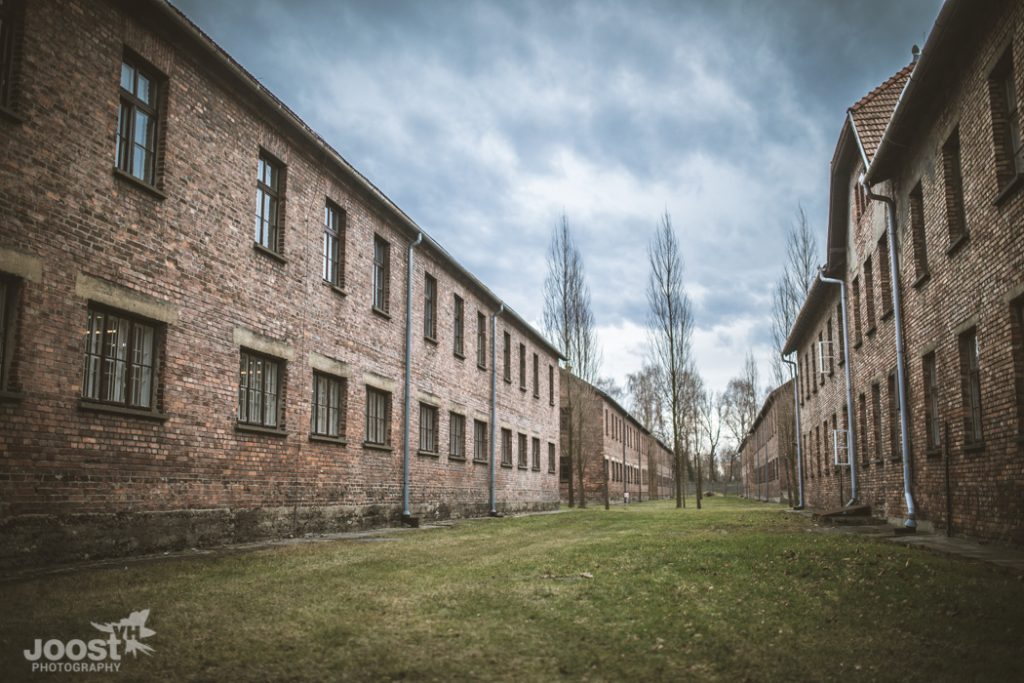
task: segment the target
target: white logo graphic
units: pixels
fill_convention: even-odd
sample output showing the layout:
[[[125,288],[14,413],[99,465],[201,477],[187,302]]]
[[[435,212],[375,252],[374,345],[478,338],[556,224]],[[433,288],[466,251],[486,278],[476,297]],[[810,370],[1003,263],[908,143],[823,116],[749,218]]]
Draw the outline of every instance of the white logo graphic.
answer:
[[[118,621],[103,624],[91,622],[92,626],[108,636],[87,641],[75,639],[66,642],[55,639],[44,640],[36,638],[32,649],[24,650],[24,656],[32,665],[32,672],[119,672],[122,655],[131,654],[135,659],[140,652],[145,655],[151,655],[154,648],[139,641],[154,635],[155,631],[145,626],[150,609],[132,612],[129,616]]]

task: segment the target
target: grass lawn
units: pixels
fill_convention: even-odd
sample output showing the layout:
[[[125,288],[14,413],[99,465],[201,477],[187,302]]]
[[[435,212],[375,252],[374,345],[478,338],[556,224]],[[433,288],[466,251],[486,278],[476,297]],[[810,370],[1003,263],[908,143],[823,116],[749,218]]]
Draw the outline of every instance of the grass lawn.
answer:
[[[47,679],[31,672],[21,653],[38,638],[87,639],[102,636],[89,622],[113,622],[148,607],[153,656],[127,657],[118,674],[62,674],[77,680],[306,680],[720,680],[725,681],[1024,680],[1024,581],[1004,570],[858,536],[809,533],[810,521],[774,506],[721,497],[709,499],[704,510],[677,510],[667,502],[521,518],[467,521],[454,528],[391,534],[383,541],[352,540],[271,548],[246,553],[131,564],[0,584],[0,680]]]

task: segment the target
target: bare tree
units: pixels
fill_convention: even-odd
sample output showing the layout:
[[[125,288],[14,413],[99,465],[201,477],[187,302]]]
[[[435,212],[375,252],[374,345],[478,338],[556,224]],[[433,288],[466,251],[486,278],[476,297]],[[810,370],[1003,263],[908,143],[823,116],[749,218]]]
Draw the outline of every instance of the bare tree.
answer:
[[[580,507],[586,507],[585,474],[596,449],[587,448],[584,442],[584,418],[596,399],[589,385],[596,380],[600,359],[590,298],[590,292],[585,280],[582,257],[572,235],[567,217],[563,214],[552,235],[547,258],[548,272],[544,284],[544,324],[548,336],[555,339],[566,357],[565,367],[569,374],[583,382],[567,381],[565,390],[564,421],[570,467],[568,494],[570,507],[575,506],[578,493]]]
[[[614,378],[608,377],[597,378],[595,386],[620,404],[624,402],[625,396],[625,392],[623,388],[617,384]]]
[[[698,416],[703,442],[707,449],[708,480],[713,483],[717,478],[716,456],[721,441],[724,418],[724,402],[721,394],[716,394],[706,389],[699,398],[698,409]]]
[[[701,510],[703,494],[702,484],[703,480],[703,470],[700,452],[702,444],[702,431],[700,427],[699,408],[701,394],[704,392],[703,382],[691,361],[684,370],[683,393],[684,418],[683,422],[684,464],[694,472],[686,472],[688,478],[692,473],[695,477],[696,489],[696,507]]]
[[[660,392],[661,380],[659,368],[654,365],[645,363],[640,370],[627,376],[626,391],[631,410],[644,427],[660,439],[664,441],[668,441],[665,427],[664,398]]]
[[[686,417],[684,389],[685,372],[690,362],[693,321],[691,306],[683,285],[683,262],[678,241],[672,226],[670,214],[666,211],[648,249],[650,270],[647,292],[649,307],[649,335],[651,361],[659,369],[662,382],[662,393],[669,408],[672,442],[675,465],[676,507],[684,507],[684,479],[686,475],[685,448],[683,443]]]
[[[771,368],[775,386],[783,384],[788,378],[788,374],[781,360],[782,349],[803,303],[817,274],[818,256],[818,248],[815,235],[808,224],[806,214],[802,206],[798,206],[796,224],[789,228],[786,238],[786,256],[783,270],[772,290],[772,338],[774,353],[771,359]]]
[[[722,397],[724,403],[723,412],[725,427],[734,441],[735,451],[730,463],[729,474],[730,478],[735,478],[738,473],[739,446],[752,426],[758,410],[758,376],[757,365],[752,353],[748,352],[741,375],[730,380]]]

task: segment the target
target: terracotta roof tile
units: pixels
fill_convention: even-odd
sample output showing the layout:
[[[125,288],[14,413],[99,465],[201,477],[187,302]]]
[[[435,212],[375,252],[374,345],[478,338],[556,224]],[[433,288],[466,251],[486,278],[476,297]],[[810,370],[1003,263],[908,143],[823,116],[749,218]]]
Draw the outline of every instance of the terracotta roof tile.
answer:
[[[913,61],[862,98],[850,108],[859,138],[869,161],[873,159],[898,100],[915,66]]]

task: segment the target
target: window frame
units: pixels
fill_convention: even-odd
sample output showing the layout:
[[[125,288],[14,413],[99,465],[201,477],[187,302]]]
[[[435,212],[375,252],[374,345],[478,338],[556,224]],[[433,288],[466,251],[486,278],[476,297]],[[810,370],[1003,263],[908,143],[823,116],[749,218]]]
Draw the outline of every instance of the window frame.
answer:
[[[240,364],[247,360],[246,366],[250,377],[252,372],[252,362],[259,362],[265,364],[261,372],[262,386],[255,390],[259,397],[260,418],[254,422],[248,415],[252,389],[247,382],[243,385],[241,368],[238,388],[239,392],[236,416],[236,425],[241,428],[250,428],[270,430],[279,432],[284,430],[285,388],[285,360],[245,347],[240,347],[239,352]],[[267,410],[266,397],[268,392],[266,385],[268,374],[265,367],[274,367],[276,393],[273,394],[275,400],[273,413],[275,421],[272,425],[266,421]],[[246,417],[241,416],[243,404],[246,408]]]
[[[321,275],[324,281],[330,285],[339,289],[344,289],[345,285],[344,268],[344,239],[346,219],[346,213],[338,204],[327,198],[325,202],[322,265]]]
[[[420,401],[418,432],[419,436],[418,447],[418,453],[435,456],[439,455],[439,408],[432,404]]]
[[[513,467],[512,456],[512,430],[507,428],[502,428],[501,431],[502,444],[501,459],[501,466],[510,468]]]
[[[310,434],[311,438],[344,442],[346,437],[347,383],[347,378],[319,371],[312,371],[312,390],[310,414]],[[332,406],[330,400],[325,404],[319,401],[321,397],[320,385],[318,379],[326,382],[329,400],[331,396],[331,391],[336,385],[337,389],[337,404]],[[328,429],[323,429],[320,423],[319,409],[322,405],[327,412]],[[330,413],[333,409],[336,413],[335,433],[330,433]]]
[[[437,343],[437,311],[438,289],[436,278],[430,274],[425,272],[424,276],[423,299],[424,310],[423,317],[423,335],[426,340]]]
[[[115,152],[114,169],[132,180],[154,189],[158,187],[160,151],[160,137],[162,133],[161,110],[166,78],[151,65],[136,55],[127,51],[122,54],[119,71],[118,86],[118,114],[115,135]],[[142,175],[137,175],[135,167],[136,135],[137,115],[141,111],[152,123],[151,133],[141,147],[147,154]],[[149,82],[149,102],[141,98],[138,92],[140,75]],[[132,71],[132,91],[127,90],[124,86],[125,67]]]
[[[958,123],[952,130],[943,145],[942,152],[942,161],[945,196],[946,216],[948,240],[947,255],[952,255],[960,244],[969,239],[969,227],[967,222],[964,189],[961,142]]]
[[[392,396],[391,392],[366,384],[366,389],[364,433],[364,446],[372,448],[385,449],[391,449],[391,443]],[[371,435],[376,437],[379,429],[382,440],[371,439]],[[374,420],[374,428],[371,429],[371,420]],[[376,408],[371,416],[371,407]]]
[[[488,422],[477,419],[474,419],[474,448],[473,461],[477,463],[486,463],[488,459]]]
[[[87,307],[86,338],[83,356],[84,362],[80,400],[89,404],[152,414],[159,414],[159,392],[161,381],[161,353],[163,338],[163,325],[157,321],[122,310],[90,301]],[[148,405],[142,405],[133,399],[133,384],[137,366],[148,367],[134,360],[137,349],[136,327],[149,328],[151,337],[150,350]],[[99,353],[90,351],[89,335],[94,330],[93,323],[95,314],[102,316],[101,329],[96,329],[94,333],[106,336],[109,317],[113,316],[127,323],[124,359],[110,358],[108,344],[104,341],[98,341]],[[108,362],[124,364],[123,381],[119,382],[122,401],[103,397],[110,392]],[[96,359],[96,395],[90,395],[91,357]]]
[[[520,432],[517,439],[518,452],[517,465],[518,469],[524,470],[528,469],[528,461],[529,457],[528,450],[528,435]]]
[[[449,447],[448,456],[449,460],[457,460],[464,461],[466,457],[465,443],[466,439],[465,424],[465,415],[449,411]]]
[[[464,352],[465,314],[465,304],[464,299],[457,294],[453,294],[453,354],[461,359],[465,358]]]
[[[547,442],[548,450],[548,473],[552,474],[556,473],[556,455],[555,444],[551,442]]]
[[[541,466],[540,439],[536,437],[533,437],[531,443],[531,469],[534,471],[541,471]]]
[[[283,219],[286,165],[266,150],[260,149],[257,160],[256,194],[257,202],[255,233],[253,237],[255,247],[279,257],[283,254]],[[265,209],[269,211],[271,219],[264,214]]]
[[[477,315],[477,365],[479,369],[486,370],[487,366],[486,349],[487,345],[486,330],[486,315],[482,312],[478,310]]]
[[[958,335],[958,345],[960,360],[964,441],[964,450],[981,449],[984,445],[983,412],[980,373],[980,344],[976,327],[972,327]]]
[[[937,453],[942,446],[940,403],[936,352],[934,350],[922,355],[922,381],[924,405],[924,421],[926,452],[932,454]]]
[[[8,391],[12,384],[12,376],[15,352],[16,336],[16,330],[18,323],[18,303],[21,284],[20,279],[0,273],[0,395]]]
[[[20,49],[23,30],[23,19],[24,3],[20,0],[9,0],[0,6],[0,111],[6,112],[10,117],[17,118],[14,112],[19,86]]]
[[[512,382],[511,359],[511,335],[507,330],[503,332],[503,361],[504,365],[503,370],[503,378],[506,383],[511,384]]]
[[[371,306],[372,310],[386,317],[390,317],[390,242],[375,232],[372,247],[372,297]]]

